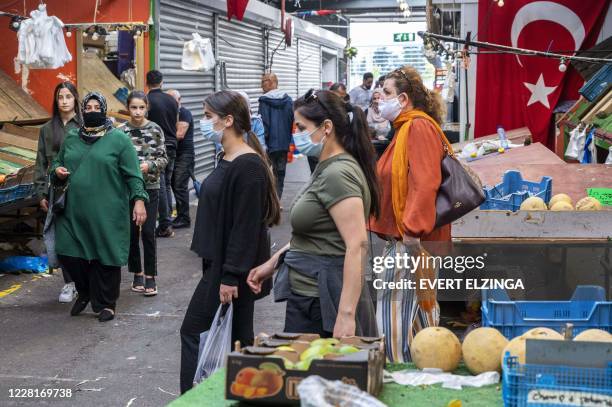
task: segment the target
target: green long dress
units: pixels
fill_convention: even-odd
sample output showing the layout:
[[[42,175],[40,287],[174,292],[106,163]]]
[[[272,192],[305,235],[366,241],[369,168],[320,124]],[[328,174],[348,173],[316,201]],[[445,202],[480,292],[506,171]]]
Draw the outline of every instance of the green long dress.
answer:
[[[98,260],[101,264],[109,266],[124,266],[128,261],[131,217],[129,209],[131,200],[148,200],[144,182],[136,152],[130,139],[122,130],[112,129],[94,144],[85,143],[76,129],[69,132],[51,168],[52,180],[55,184],[61,182],[55,176],[55,169],[61,166],[67,168],[70,173],[66,209],[56,218],[56,252],[60,255],[75,257],[87,260]]]

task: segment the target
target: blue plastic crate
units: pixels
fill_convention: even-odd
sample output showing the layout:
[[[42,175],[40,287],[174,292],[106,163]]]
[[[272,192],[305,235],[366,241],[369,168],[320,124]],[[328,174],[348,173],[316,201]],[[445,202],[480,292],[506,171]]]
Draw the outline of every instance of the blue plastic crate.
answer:
[[[503,360],[502,379],[502,395],[505,407],[520,407],[524,406],[535,407],[573,406],[586,405],[608,405],[612,398],[612,362],[609,363],[607,368],[587,368],[552,365],[520,364],[516,356],[510,356],[508,352]],[[579,400],[591,402],[581,404]]]
[[[578,92],[583,96],[590,102],[594,101],[596,99],[605,91],[606,91],[612,82],[612,64],[607,64],[594,74],[592,78],[587,82],[583,86]]]
[[[32,194],[33,190],[33,184],[24,184],[22,185],[15,185],[15,186],[3,189],[0,189],[0,204],[4,204],[28,197]]]
[[[492,187],[484,187],[486,200],[480,207],[481,210],[508,210],[515,211],[519,210],[523,201],[530,197],[534,196],[542,198],[547,205],[550,200],[552,192],[552,177],[544,176],[540,182],[524,181],[519,170],[510,170],[505,172],[502,182]]]
[[[493,327],[500,331],[506,338],[511,339],[522,334],[535,327],[547,327],[562,332],[566,323],[572,323],[574,336],[587,329],[601,329],[612,333],[612,301],[606,301],[604,288],[597,286],[578,286],[569,301],[511,301],[504,289],[482,290],[482,322],[483,326]]]

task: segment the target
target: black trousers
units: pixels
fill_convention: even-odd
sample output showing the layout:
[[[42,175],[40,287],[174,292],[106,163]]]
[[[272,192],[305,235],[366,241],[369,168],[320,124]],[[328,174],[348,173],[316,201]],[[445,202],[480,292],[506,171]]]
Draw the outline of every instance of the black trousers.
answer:
[[[277,193],[280,200],[282,196],[284,185],[284,180],[286,172],[287,158],[287,151],[276,151],[268,153],[268,155],[272,164],[273,170],[276,180]]]
[[[200,281],[192,297],[180,330],[181,344],[181,358],[180,385],[181,395],[192,388],[198,360],[200,334],[210,329],[215,315],[220,305],[219,291],[220,284],[218,279],[210,279],[206,274],[206,264],[204,264],[204,276]],[[241,296],[241,291],[239,287],[238,298],[233,300],[232,341],[232,349],[237,339],[243,347],[252,345],[254,338],[253,322],[254,300],[250,297]]]
[[[92,310],[97,313],[102,311],[106,307],[115,311],[116,303],[120,293],[121,271],[121,266],[110,266],[102,265],[99,261],[95,260],[90,261],[83,259],[74,257],[59,255],[59,259],[62,265],[70,274],[75,284],[76,289],[80,298],[89,298],[91,302]]]
[[[318,334],[324,338],[328,338],[332,336],[333,332],[324,331],[323,327],[321,311],[320,305],[320,301],[318,297],[309,297],[291,293],[286,305],[286,310],[284,332],[293,333],[307,333]]]
[[[128,265],[128,269],[130,273],[139,273],[143,271],[140,247],[140,240],[142,240],[144,259],[144,273],[148,276],[157,276],[156,237],[155,233],[156,227],[156,218],[158,211],[159,193],[159,189],[146,189],[150,200],[145,205],[147,218],[140,231],[140,229],[133,220],[131,221],[130,234],[130,245]],[[132,201],[129,214],[133,213],[134,204]]]
[[[73,281],[70,275],[65,269],[65,267],[61,267],[62,271],[63,278],[66,285],[67,284],[72,283]]]
[[[178,153],[175,163],[172,184],[172,188],[176,202],[177,216],[175,220],[176,223],[190,223],[189,202],[189,181],[194,170],[194,155],[190,153]]]
[[[171,183],[174,169],[175,155],[175,151],[168,151],[167,153],[168,163],[164,172],[161,173],[160,180],[159,207],[159,229],[162,230],[167,229],[171,224],[172,202],[172,196]]]

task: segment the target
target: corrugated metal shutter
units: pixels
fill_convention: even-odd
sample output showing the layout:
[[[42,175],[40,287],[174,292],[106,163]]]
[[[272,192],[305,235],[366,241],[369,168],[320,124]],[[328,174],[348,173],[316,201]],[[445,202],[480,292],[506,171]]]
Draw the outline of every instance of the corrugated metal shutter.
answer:
[[[277,75],[279,82],[279,88],[286,92],[295,100],[298,95],[298,83],[297,60],[297,46],[294,42],[292,47],[286,47],[284,40],[284,34],[277,31],[270,31],[269,36],[268,53],[272,58],[272,54],[278,45],[282,44],[274,54],[272,61],[272,66],[271,70]]]
[[[183,44],[192,38],[191,34],[197,32],[204,38],[210,38],[214,44],[213,21],[213,14],[197,2],[184,0],[161,0],[159,13],[160,23],[159,60],[159,70],[164,74],[164,89],[176,88],[181,93],[183,106],[190,110],[194,118],[195,130],[194,134],[195,150],[195,172],[199,179],[208,174],[214,167],[215,148],[213,143],[205,141],[201,135],[198,124],[203,115],[203,101],[210,94],[214,92],[215,84],[214,71],[207,72],[183,71],[181,67]]]
[[[308,41],[300,38],[298,41],[298,92],[300,96],[312,88],[319,89],[321,88],[321,56],[320,45]]]
[[[246,91],[250,98],[252,110],[257,111],[258,99],[262,95],[261,78],[264,72],[264,45],[263,28],[258,26],[234,20],[230,22],[224,17],[219,17],[218,21],[217,42],[219,48],[218,59],[226,62],[227,84],[230,89],[238,91]]]

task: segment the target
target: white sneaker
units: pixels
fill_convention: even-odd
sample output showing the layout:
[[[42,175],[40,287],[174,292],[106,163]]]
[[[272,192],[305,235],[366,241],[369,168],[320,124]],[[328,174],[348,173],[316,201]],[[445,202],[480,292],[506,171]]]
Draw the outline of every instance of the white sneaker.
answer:
[[[76,295],[76,289],[74,283],[69,283],[64,285],[59,296],[59,302],[62,303],[71,303],[75,297]]]

